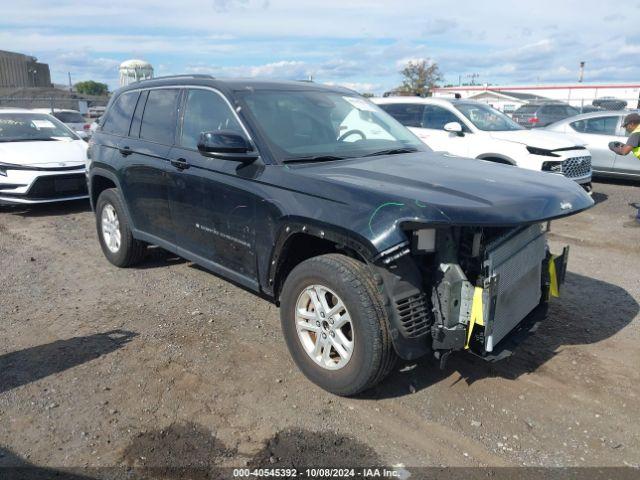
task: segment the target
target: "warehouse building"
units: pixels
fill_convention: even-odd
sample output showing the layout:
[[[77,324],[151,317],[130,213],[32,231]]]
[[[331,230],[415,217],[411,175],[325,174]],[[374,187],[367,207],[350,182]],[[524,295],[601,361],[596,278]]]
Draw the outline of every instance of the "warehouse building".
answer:
[[[478,100],[493,104],[498,108],[511,111],[524,103],[537,100],[562,101],[577,107],[592,105],[594,101],[610,99],[616,99],[626,102],[627,108],[639,108],[640,84],[636,83],[576,83],[574,84],[516,85],[496,86],[498,85],[444,87],[434,88],[432,93],[434,97],[453,97],[457,95],[461,98],[466,98]]]
[[[17,53],[0,50],[0,87],[11,88],[52,87],[50,73],[48,64],[43,63],[39,63],[35,57]]]

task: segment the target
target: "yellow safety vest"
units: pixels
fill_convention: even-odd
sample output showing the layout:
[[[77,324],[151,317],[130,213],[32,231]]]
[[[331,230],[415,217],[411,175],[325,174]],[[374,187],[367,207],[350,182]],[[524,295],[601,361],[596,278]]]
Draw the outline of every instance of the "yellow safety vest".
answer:
[[[639,160],[640,158],[640,146],[632,148],[632,152]],[[640,133],[640,126],[638,126],[632,133],[632,134],[636,133]]]

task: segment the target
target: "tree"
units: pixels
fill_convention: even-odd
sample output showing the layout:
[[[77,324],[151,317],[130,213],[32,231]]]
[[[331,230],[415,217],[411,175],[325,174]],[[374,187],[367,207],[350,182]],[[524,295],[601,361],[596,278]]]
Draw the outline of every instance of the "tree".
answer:
[[[400,73],[404,77],[403,84],[397,89],[399,93],[406,95],[412,95],[427,96],[432,89],[443,79],[442,75],[437,64],[429,59],[414,61],[409,61],[405,67]]]
[[[103,83],[98,82],[91,80],[76,83],[75,86],[76,91],[81,94],[94,95],[106,95],[108,92],[108,85]]]

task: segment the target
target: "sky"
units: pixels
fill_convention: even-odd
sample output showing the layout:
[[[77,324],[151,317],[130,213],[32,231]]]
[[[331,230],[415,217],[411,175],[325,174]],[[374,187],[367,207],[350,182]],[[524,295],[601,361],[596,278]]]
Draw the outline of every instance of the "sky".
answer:
[[[627,2],[622,9],[602,0],[513,2],[489,0],[469,2],[465,1],[263,0],[111,0],[104,2],[65,0],[0,0],[0,49],[35,55],[40,61],[49,63],[54,83],[67,83],[69,71],[73,82],[90,79],[107,83],[112,90],[118,87],[118,64],[133,57],[152,62],[156,76],[186,73],[206,73],[221,77],[255,77],[283,79],[304,79],[312,76],[316,82],[343,85],[364,92],[379,94],[401,84],[400,70],[409,60],[430,59],[438,64],[446,83],[470,82],[474,73],[476,83],[505,84],[576,82],[579,62],[586,61],[585,78],[587,82],[640,82],[640,2]]]

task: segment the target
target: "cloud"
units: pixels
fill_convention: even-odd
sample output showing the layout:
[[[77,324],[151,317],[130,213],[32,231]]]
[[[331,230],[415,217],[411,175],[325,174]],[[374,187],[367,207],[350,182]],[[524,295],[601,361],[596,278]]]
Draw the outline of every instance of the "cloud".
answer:
[[[438,63],[447,80],[454,82],[472,73],[480,73],[480,82],[501,83],[576,80],[578,61],[587,61],[586,79],[637,81],[640,71],[629,59],[640,52],[640,35],[635,33],[640,22],[640,9],[628,9],[616,19],[615,31],[604,18],[611,15],[610,5],[598,0],[582,0],[579,10],[570,2],[539,0],[534,4],[522,4],[498,0],[479,2],[464,1],[454,7],[446,0],[431,0],[427,8],[422,0],[404,0],[401,5],[379,0],[212,0],[205,2],[198,0],[112,0],[103,4],[74,0],[64,0],[53,6],[44,0],[24,0],[3,5],[0,48],[32,54],[50,64],[55,81],[64,82],[68,70],[76,78],[99,77],[114,87],[117,82],[117,63],[130,57],[141,57],[152,62],[158,73],[211,72],[220,76],[263,76],[271,78],[305,78],[312,74],[318,81],[370,85],[380,93],[399,84],[401,80],[398,72],[408,59],[430,58]]]

